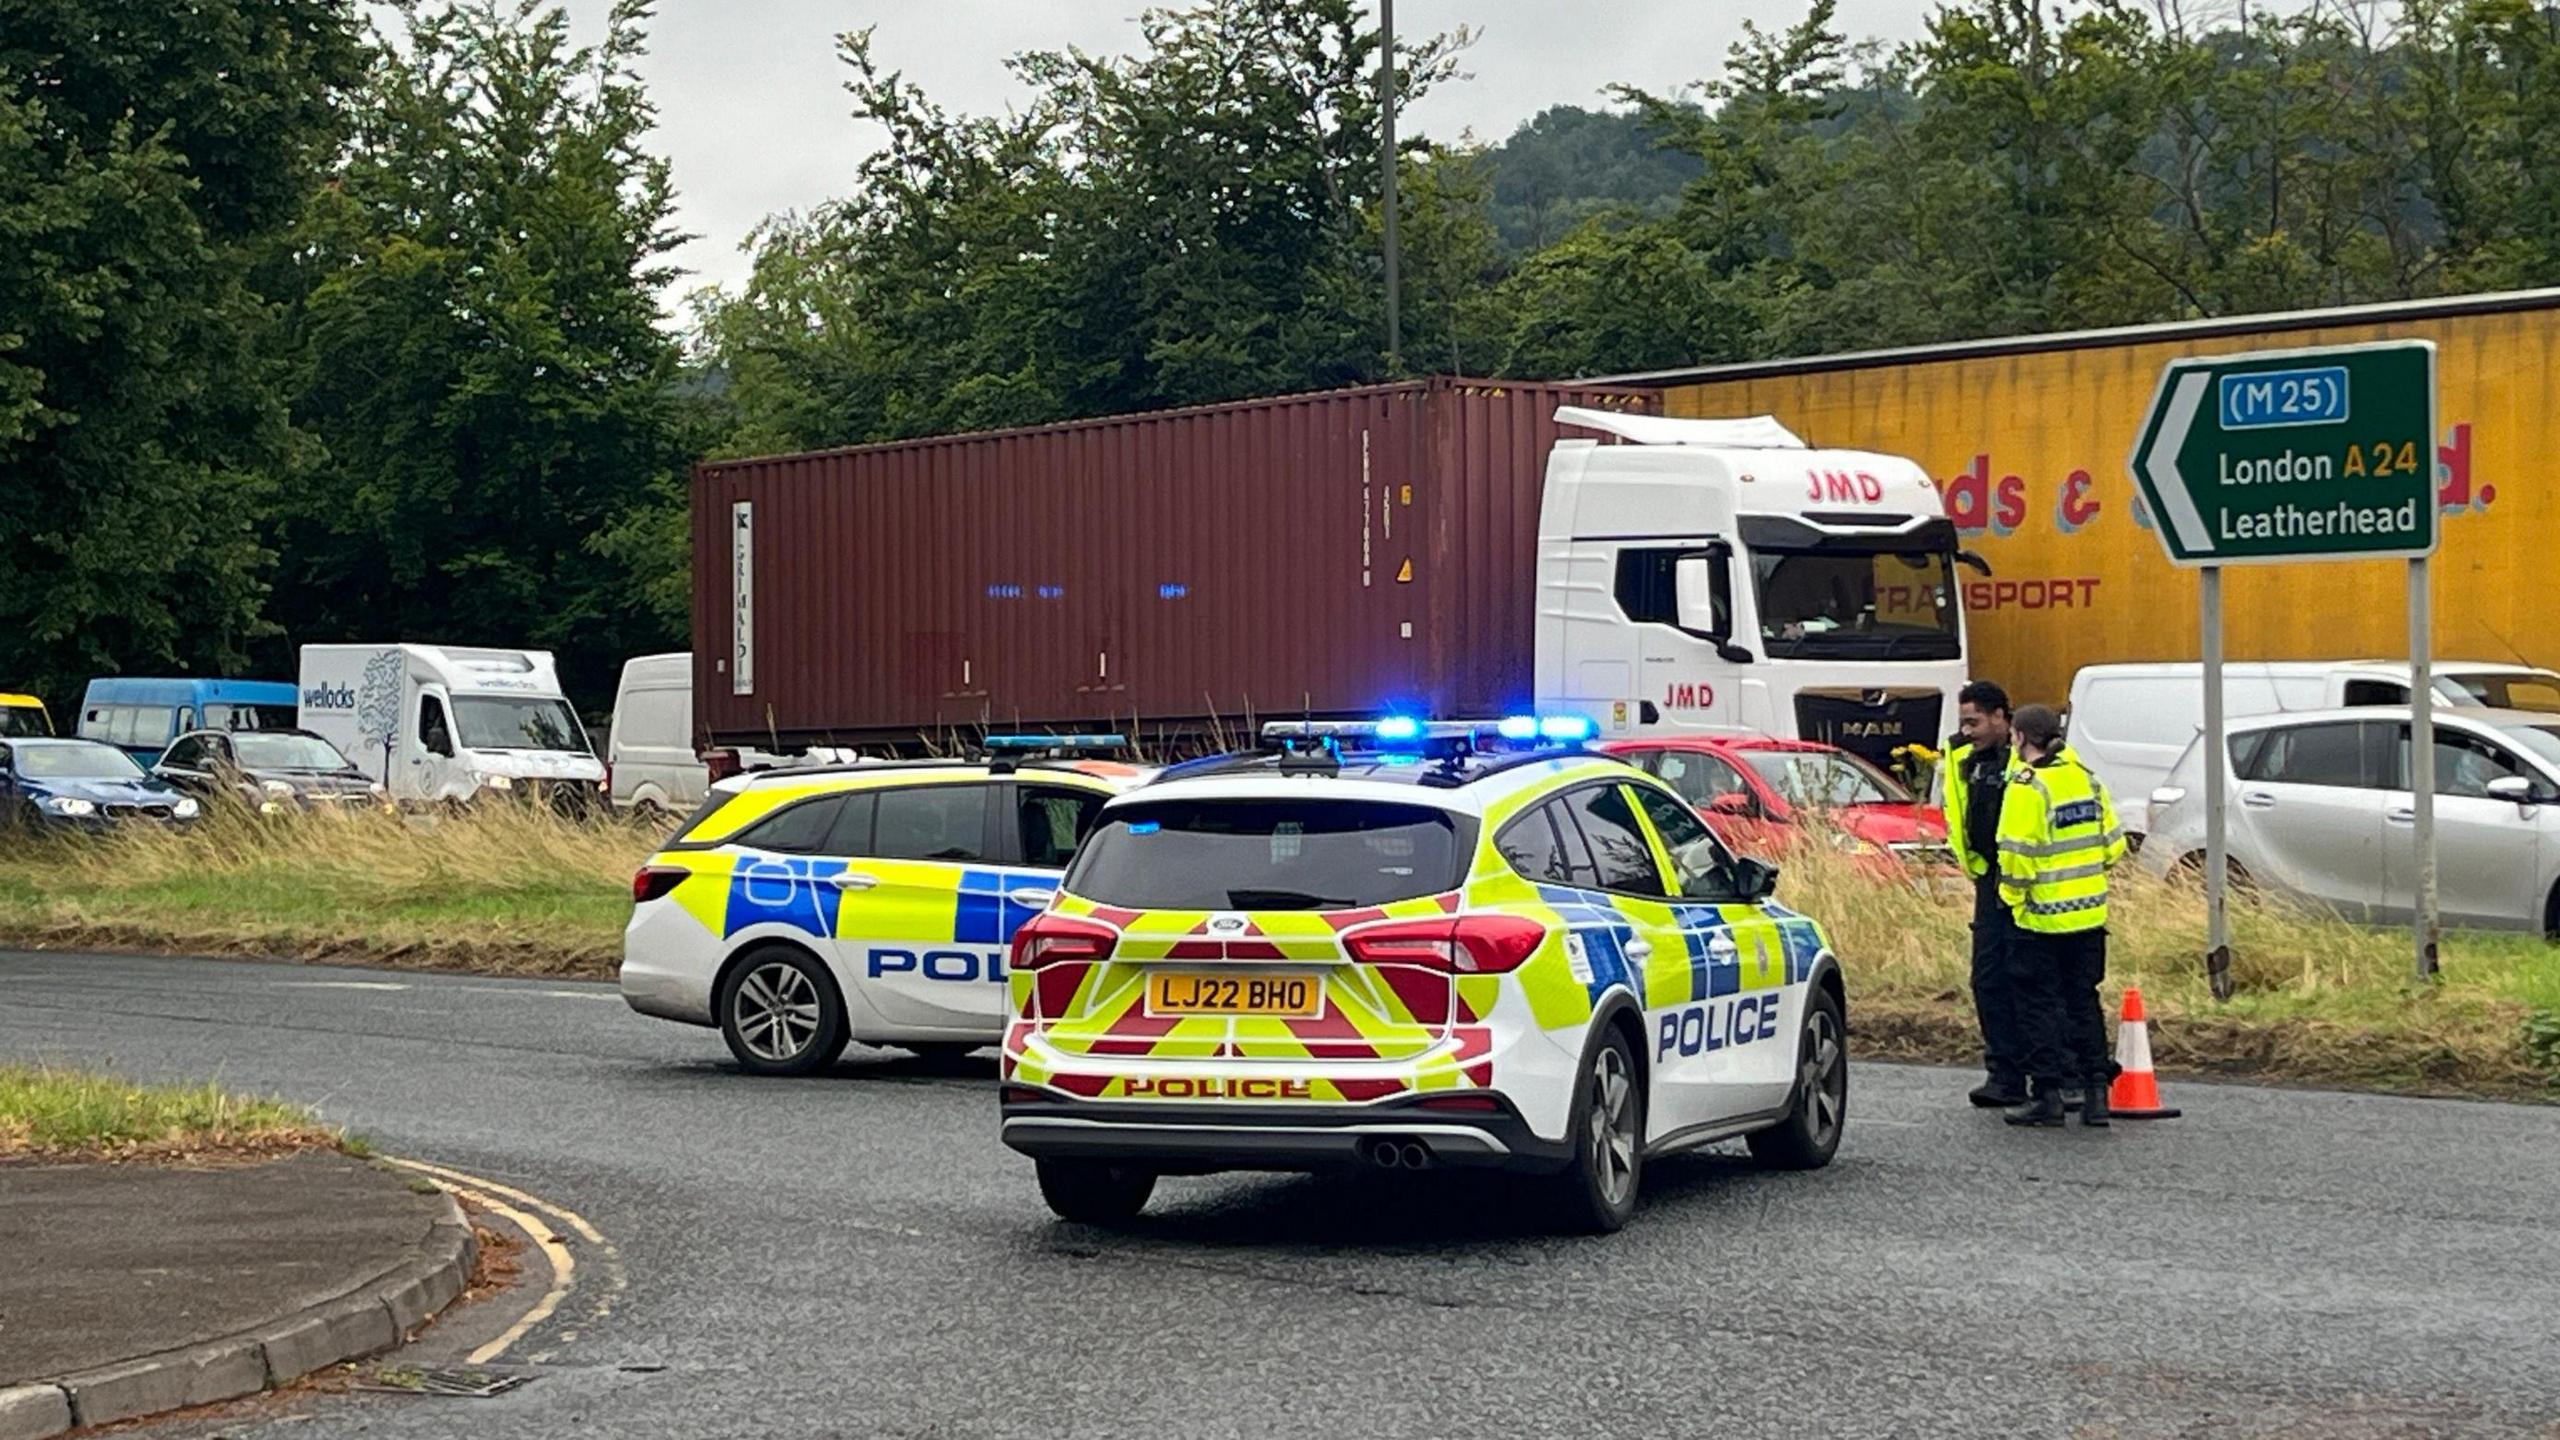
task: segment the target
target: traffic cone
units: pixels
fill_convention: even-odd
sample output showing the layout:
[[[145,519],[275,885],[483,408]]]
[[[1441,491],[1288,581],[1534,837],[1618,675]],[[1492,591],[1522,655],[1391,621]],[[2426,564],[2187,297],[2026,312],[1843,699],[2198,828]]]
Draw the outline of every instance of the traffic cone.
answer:
[[[2111,1116],[2122,1119],[2162,1119],[2179,1117],[2180,1109],[2164,1106],[2153,1066],[2144,1007],[2138,988],[2128,986],[2124,993],[2122,1016],[2118,1031],[2117,1062],[2119,1072],[2111,1086],[2108,1103]]]

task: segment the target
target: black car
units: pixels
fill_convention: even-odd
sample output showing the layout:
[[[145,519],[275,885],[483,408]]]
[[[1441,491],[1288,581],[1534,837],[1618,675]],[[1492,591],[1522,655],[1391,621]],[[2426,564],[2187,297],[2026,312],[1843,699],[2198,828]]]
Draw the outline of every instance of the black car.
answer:
[[[204,798],[227,796],[265,814],[289,809],[383,804],[384,788],[366,776],[324,738],[302,729],[251,731],[200,730],[181,735],[170,744],[152,773],[170,784]]]

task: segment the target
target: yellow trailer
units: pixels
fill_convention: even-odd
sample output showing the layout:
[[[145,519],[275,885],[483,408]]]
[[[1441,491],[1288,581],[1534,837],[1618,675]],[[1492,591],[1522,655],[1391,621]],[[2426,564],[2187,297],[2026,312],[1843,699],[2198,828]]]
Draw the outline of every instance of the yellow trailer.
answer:
[[[1670,416],[1774,415],[1812,443],[1911,455],[1938,479],[1965,545],[1991,564],[1990,578],[1964,572],[1973,674],[2002,681],[2018,701],[2061,704],[2077,667],[2101,662],[2196,659],[2199,652],[2197,579],[2170,565],[2125,466],[2165,361],[2184,356],[2401,338],[2431,339],[2439,348],[2440,426],[2435,459],[2443,538],[2433,576],[2435,655],[2441,659],[2514,660],[2560,668],[2560,606],[2546,585],[2560,569],[2560,288],[2533,291],[1973,342],[1617,377],[1601,383],[1658,387]],[[2231,659],[2389,658],[2407,655],[2404,561],[2234,567],[2226,572],[2226,650]]]

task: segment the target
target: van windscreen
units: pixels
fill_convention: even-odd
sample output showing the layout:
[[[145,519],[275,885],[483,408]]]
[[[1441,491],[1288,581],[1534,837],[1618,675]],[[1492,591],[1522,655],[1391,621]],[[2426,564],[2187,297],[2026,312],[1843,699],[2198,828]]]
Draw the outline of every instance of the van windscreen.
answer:
[[[565,701],[559,699],[506,696],[465,695],[454,697],[454,716],[462,746],[476,750],[531,750],[588,753],[590,748],[582,728]]]

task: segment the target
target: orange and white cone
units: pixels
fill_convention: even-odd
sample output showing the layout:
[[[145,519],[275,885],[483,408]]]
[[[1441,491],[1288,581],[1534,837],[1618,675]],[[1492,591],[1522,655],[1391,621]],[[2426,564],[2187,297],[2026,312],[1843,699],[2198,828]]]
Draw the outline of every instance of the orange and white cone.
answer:
[[[2123,1119],[2162,1119],[2179,1117],[2181,1110],[2164,1105],[2153,1066],[2144,1005],[2137,987],[2128,986],[2124,993],[2121,1022],[2118,1029],[2116,1060],[2119,1072],[2110,1089],[2108,1104],[2111,1117]]]

